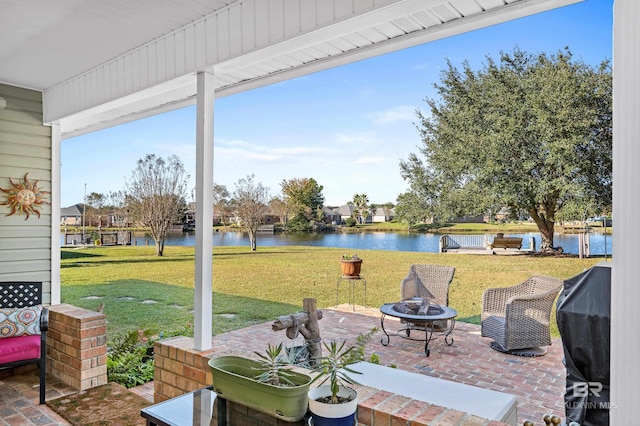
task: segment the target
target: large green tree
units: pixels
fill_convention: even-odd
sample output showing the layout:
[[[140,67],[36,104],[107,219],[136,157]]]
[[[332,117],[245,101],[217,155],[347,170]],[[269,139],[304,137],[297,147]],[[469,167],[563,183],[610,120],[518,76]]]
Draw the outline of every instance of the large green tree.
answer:
[[[303,221],[308,222],[322,219],[322,210],[324,203],[324,195],[322,194],[323,186],[318,184],[316,180],[312,178],[293,178],[295,179],[283,180],[281,183],[281,190],[284,197],[283,201],[291,207],[295,215],[294,222],[299,222]]]
[[[167,160],[153,154],[148,154],[142,159],[138,160],[136,169],[132,173],[130,180],[126,183],[126,203],[132,218],[143,225],[148,231],[155,242],[157,256],[162,256],[166,236],[173,224],[178,222],[186,204],[184,198],[187,186],[188,175],[180,159],[174,155],[169,156]]]
[[[499,63],[488,57],[483,68],[475,72],[466,61],[460,71],[448,61],[448,68],[442,72],[441,83],[435,85],[440,99],[426,99],[430,113],[418,112],[422,159],[414,153],[400,163],[401,175],[410,185],[410,193],[427,192],[432,212],[444,219],[469,213],[484,214],[505,206],[513,212],[526,211],[537,225],[541,233],[543,250],[552,249],[555,218],[566,207],[595,202],[602,207],[611,204],[612,164],[612,78],[609,62],[605,60],[595,67],[574,58],[569,49],[565,49],[553,54],[532,54],[516,49],[511,53],[501,53]]]

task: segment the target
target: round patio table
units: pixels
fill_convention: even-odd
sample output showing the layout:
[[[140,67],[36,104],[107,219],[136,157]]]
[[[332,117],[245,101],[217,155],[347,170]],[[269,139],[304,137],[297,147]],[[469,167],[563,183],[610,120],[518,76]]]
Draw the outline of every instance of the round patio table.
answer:
[[[439,335],[443,335],[448,346],[452,345],[455,341],[450,336],[453,332],[455,325],[455,318],[458,314],[456,310],[446,306],[438,305],[442,312],[434,315],[416,315],[400,312],[394,309],[395,303],[386,303],[380,307],[381,317],[381,327],[386,337],[386,343],[384,336],[381,340],[382,346],[387,346],[390,342],[390,336],[385,328],[384,323],[385,317],[389,316],[401,319],[406,326],[399,329],[396,333],[399,337],[416,341],[425,341],[424,351],[426,356],[430,355],[429,343]],[[412,330],[424,331],[424,338],[410,335]],[[439,327],[439,324],[435,324],[436,321],[441,322],[446,321],[446,327]]]

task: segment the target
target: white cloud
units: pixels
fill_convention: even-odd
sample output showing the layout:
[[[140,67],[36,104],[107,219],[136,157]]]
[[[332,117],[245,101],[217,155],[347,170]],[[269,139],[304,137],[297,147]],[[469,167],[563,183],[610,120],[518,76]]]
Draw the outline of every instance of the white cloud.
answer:
[[[372,144],[377,142],[377,135],[373,132],[358,132],[354,133],[338,133],[336,136],[336,140],[338,143],[351,144]]]
[[[221,147],[219,148],[215,148],[214,158],[219,155],[225,159],[225,162],[232,162],[235,160],[241,159],[247,161],[265,161],[270,162],[279,160],[282,156],[270,153],[234,148],[225,148]]]
[[[375,112],[371,114],[373,119],[376,124],[387,124],[396,122],[401,121],[413,121],[416,117],[415,112],[416,108],[413,106],[401,105],[403,106],[397,106],[384,111]]]
[[[384,158],[379,156],[367,156],[363,157],[358,157],[355,162],[357,164],[365,165],[370,164],[379,164],[384,162]]]
[[[159,152],[160,156],[177,155],[183,163],[195,161],[195,152],[196,150],[195,143],[190,143],[192,144],[181,142],[172,143],[170,142],[166,142],[161,144],[157,144],[153,146],[153,151]]]
[[[278,146],[255,144],[250,142],[239,140],[218,140],[214,147],[214,156],[219,155],[223,156],[226,162],[241,159],[245,161],[260,161],[264,162],[287,161],[299,161],[306,158],[312,159],[318,155],[327,153],[327,149],[320,147],[298,146]]]
[[[295,146],[293,147],[281,147],[277,148],[273,147],[265,147],[268,149],[276,153],[278,153],[284,156],[294,156],[305,155],[309,154],[313,155],[327,151],[324,149],[312,147],[300,146]]]
[[[217,139],[214,143],[214,148],[216,144],[217,145],[227,145],[234,146],[249,147],[253,145],[249,143],[249,142],[241,140],[231,140]]]
[[[408,69],[416,71],[423,70],[429,70],[429,71],[433,70],[433,64],[429,63],[418,63],[408,67]]]

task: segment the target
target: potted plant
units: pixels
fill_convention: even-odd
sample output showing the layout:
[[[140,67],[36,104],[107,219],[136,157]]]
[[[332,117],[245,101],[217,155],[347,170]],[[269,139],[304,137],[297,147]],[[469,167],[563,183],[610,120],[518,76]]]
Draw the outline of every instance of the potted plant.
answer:
[[[260,361],[237,356],[222,356],[210,359],[209,365],[212,369],[214,390],[220,397],[288,422],[295,422],[301,420],[307,412],[307,397],[312,377],[292,370],[292,365],[283,352],[282,344],[275,346],[269,345],[264,354],[256,353]]]
[[[357,391],[348,385],[358,384],[349,374],[360,374],[360,372],[353,370],[349,366],[364,359],[364,348],[378,328],[374,328],[368,333],[359,335],[354,345],[345,347],[345,342],[340,343],[333,341],[328,344],[323,342],[324,346],[328,353],[317,361],[313,371],[319,374],[311,382],[321,381],[319,386],[308,391],[309,408],[314,426],[354,426],[357,407]]]
[[[344,254],[340,260],[341,266],[341,270],[342,276],[347,277],[357,277],[360,275],[362,260],[356,254],[350,255]]]

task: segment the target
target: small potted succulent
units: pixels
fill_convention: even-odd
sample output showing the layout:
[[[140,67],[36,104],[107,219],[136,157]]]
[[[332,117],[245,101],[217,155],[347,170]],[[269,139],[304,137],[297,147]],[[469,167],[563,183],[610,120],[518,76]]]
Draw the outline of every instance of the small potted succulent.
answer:
[[[221,356],[213,358],[209,361],[209,365],[212,369],[214,389],[221,397],[287,422],[295,422],[301,420],[307,412],[307,396],[312,378],[309,376],[292,370],[291,359],[293,355],[285,356],[282,343],[276,346],[269,344],[264,354],[256,352],[260,361],[237,356]]]
[[[349,374],[362,374],[348,367],[364,359],[364,349],[374,333],[379,330],[374,327],[369,333],[359,335],[354,345],[347,347],[344,341],[340,343],[333,341],[329,343],[322,342],[328,354],[317,361],[313,371],[318,373],[311,382],[320,381],[320,385],[308,391],[309,408],[313,421],[313,426],[352,426],[355,421],[357,406],[357,391],[348,385],[358,384]]]
[[[341,266],[341,273],[343,277],[359,277],[361,269],[362,261],[357,254],[350,255],[344,254],[340,260]]]

